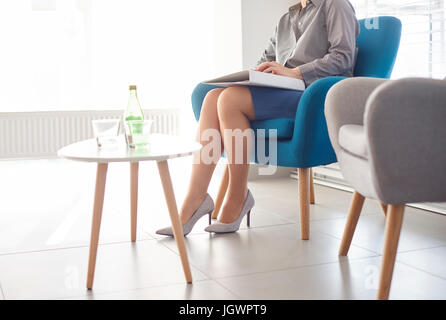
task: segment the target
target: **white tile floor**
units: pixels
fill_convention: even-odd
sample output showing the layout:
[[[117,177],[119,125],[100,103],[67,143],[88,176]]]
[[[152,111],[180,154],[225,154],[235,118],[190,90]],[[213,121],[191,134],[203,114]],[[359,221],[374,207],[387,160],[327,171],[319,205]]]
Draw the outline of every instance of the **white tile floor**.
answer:
[[[127,163],[110,165],[94,288],[90,293],[85,287],[95,165],[56,160],[0,162],[0,193],[2,197],[0,208],[0,299],[251,299],[375,299],[383,241],[384,217],[377,202],[367,200],[348,258],[340,258],[337,254],[352,194],[316,185],[316,205],[311,207],[311,240],[300,241],[297,193],[297,182],[288,178],[252,181],[250,187],[256,200],[251,229],[244,227],[236,234],[212,236],[204,232],[205,219],[198,224],[186,241],[194,279],[194,285],[186,285],[175,243],[172,239],[156,236],[155,230],[170,223],[155,165],[151,163],[142,163],[140,175],[139,233],[136,245],[129,242],[130,235],[128,169]],[[446,217],[411,208],[407,208],[391,292],[391,299],[446,299]],[[171,161],[171,171],[178,202],[184,197],[190,159]],[[218,177],[212,182],[210,193],[215,196],[219,184]]]

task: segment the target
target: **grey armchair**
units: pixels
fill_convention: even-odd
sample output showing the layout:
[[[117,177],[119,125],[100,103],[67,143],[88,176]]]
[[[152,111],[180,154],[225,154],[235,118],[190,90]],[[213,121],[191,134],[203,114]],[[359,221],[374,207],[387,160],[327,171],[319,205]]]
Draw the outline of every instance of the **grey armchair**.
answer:
[[[393,81],[381,79],[361,78],[351,78],[334,85],[327,95],[325,111],[330,138],[338,159],[343,176],[355,189],[340,250],[340,255],[347,255],[365,197],[376,199],[388,205],[385,235],[385,242],[378,295],[378,299],[388,299],[404,211],[405,204],[412,203],[446,201],[446,81],[429,79],[412,78]]]

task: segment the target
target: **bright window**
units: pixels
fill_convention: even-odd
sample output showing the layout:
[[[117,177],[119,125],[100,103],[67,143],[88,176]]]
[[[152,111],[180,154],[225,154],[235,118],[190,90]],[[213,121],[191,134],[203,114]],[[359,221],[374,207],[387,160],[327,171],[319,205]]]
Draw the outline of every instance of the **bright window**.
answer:
[[[144,108],[178,107],[189,104],[191,91],[198,82],[208,78],[219,70],[216,61],[221,53],[216,54],[216,33],[221,26],[216,26],[217,8],[214,0],[172,0],[166,1],[122,0],[1,0],[0,5],[0,38],[2,45],[0,52],[0,112],[22,111],[102,109],[120,109],[126,106],[129,83],[138,85],[138,93]],[[230,11],[235,20],[241,18]],[[232,24],[230,17],[223,23]]]
[[[446,29],[445,0],[351,0],[352,4],[355,6],[358,18],[388,15],[397,16],[403,23],[401,44],[397,60],[392,77],[397,78],[413,76],[443,78],[446,76]]]

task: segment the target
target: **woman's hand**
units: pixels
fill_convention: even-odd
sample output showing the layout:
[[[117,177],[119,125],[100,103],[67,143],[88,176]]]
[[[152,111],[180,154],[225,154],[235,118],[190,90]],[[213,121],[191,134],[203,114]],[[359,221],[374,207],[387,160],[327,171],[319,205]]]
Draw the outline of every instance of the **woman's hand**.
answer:
[[[303,79],[302,73],[301,72],[298,67],[293,69],[285,67],[280,64],[276,62],[264,62],[257,67],[256,70],[261,72],[270,73],[277,75],[285,76],[294,78]]]

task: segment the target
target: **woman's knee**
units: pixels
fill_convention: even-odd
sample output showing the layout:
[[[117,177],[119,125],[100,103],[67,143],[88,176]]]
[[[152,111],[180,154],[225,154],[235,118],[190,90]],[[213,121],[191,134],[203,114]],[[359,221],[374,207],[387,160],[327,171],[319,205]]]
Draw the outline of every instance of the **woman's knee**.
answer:
[[[250,94],[248,87],[240,87],[234,86],[236,87],[230,87],[221,92],[219,96],[217,105],[218,115],[221,120],[228,118],[240,113],[244,114],[247,108],[247,104],[252,100],[246,96]]]
[[[217,104],[220,94],[223,92],[224,88],[217,88],[209,91],[206,96],[202,106],[201,115],[211,113],[217,115]]]
[[[226,88],[217,88],[210,90],[206,95],[205,100],[204,98],[204,103],[209,102],[215,102],[215,104],[216,104],[221,94],[225,89]]]

